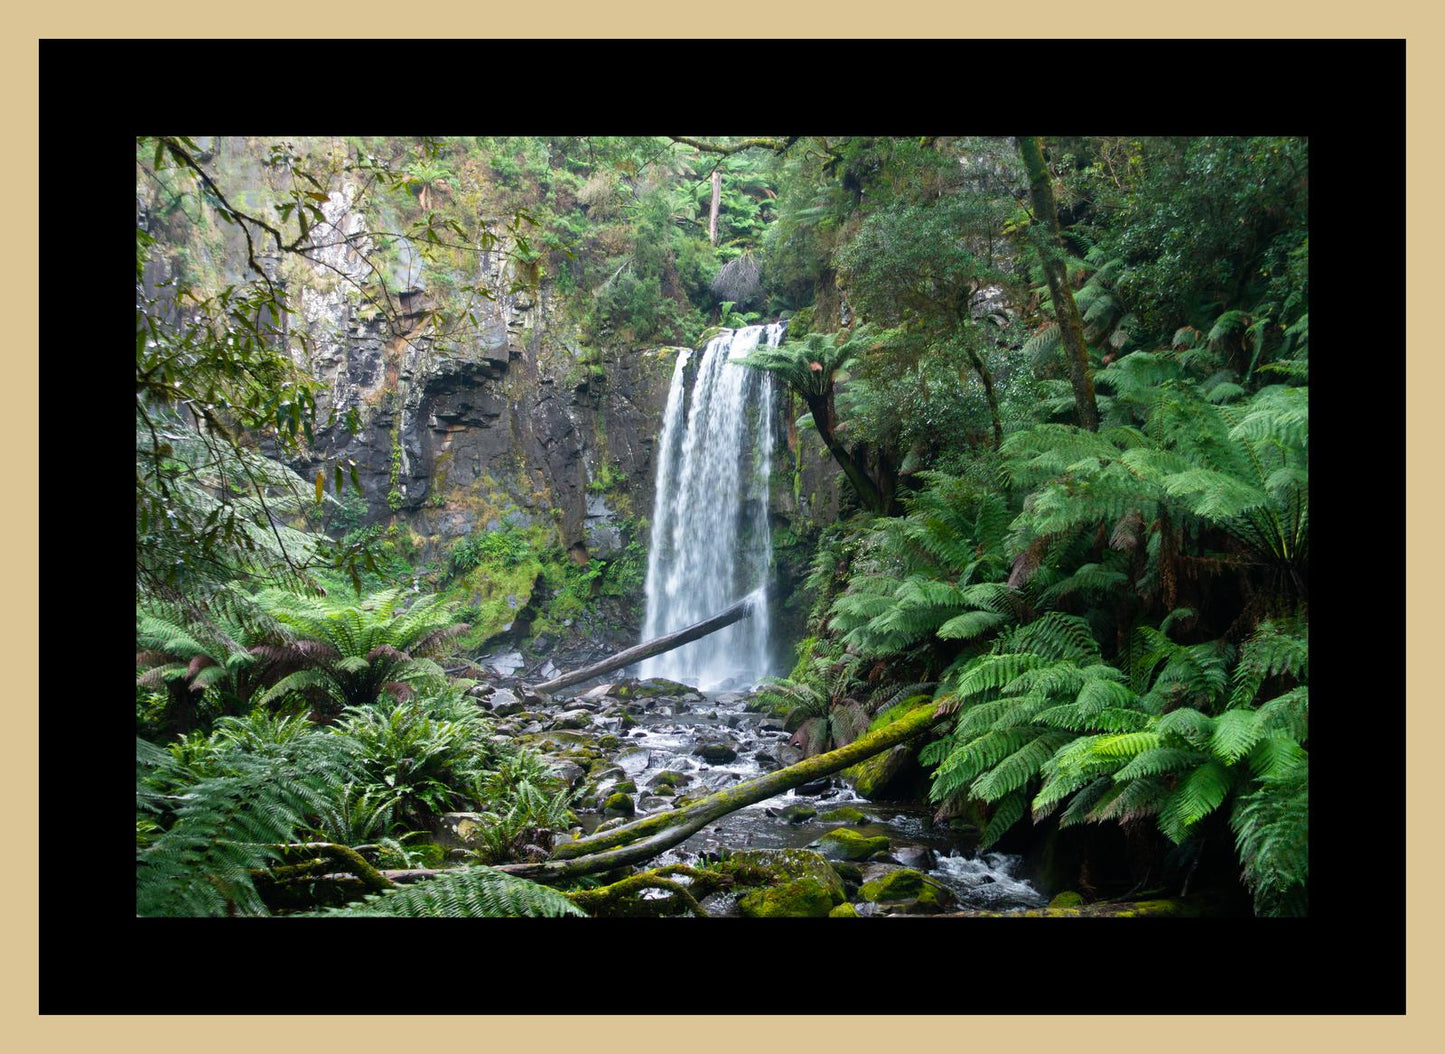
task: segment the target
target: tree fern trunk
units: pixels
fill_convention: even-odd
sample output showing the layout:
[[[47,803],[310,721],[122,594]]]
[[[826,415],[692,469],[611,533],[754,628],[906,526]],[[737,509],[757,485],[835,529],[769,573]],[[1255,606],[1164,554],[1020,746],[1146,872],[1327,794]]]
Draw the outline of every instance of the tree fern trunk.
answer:
[[[1081,426],[1090,431],[1097,431],[1099,423],[1094,387],[1089,368],[1081,318],[1070,288],[1063,259],[1063,243],[1049,173],[1044,163],[1039,138],[1020,136],[1019,149],[1030,183],[1030,191],[1034,212],[1034,224],[1044,228],[1044,236],[1040,240],[1039,251],[1069,365],[1077,412]]]

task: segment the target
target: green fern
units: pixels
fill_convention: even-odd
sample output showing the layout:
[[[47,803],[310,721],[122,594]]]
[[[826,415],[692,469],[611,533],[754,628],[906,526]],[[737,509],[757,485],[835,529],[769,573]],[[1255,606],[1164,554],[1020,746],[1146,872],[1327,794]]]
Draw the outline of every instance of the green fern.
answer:
[[[547,887],[480,864],[447,872],[425,881],[367,897],[359,903],[315,913],[327,916],[362,917],[459,917],[466,918],[587,916],[564,895]]]

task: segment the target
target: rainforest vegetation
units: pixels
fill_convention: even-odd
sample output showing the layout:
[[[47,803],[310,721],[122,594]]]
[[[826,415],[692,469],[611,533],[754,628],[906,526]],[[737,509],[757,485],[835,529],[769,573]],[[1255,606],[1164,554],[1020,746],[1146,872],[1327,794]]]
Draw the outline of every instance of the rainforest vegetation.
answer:
[[[139,138],[136,156],[136,912],[141,915],[708,915],[719,893],[748,915],[940,911],[928,867],[910,862],[838,808],[829,852],[724,847],[659,864],[653,858],[720,817],[814,781],[846,779],[861,804],[889,800],[979,852],[1029,858],[1043,913],[1163,913],[1307,915],[1309,888],[1309,148],[1292,137],[780,137]],[[606,695],[554,701],[486,661],[506,649],[560,671],[584,664],[565,650],[584,636],[637,642],[649,543],[645,487],[623,467],[653,440],[674,355],[728,329],[781,320],[786,338],[741,360],[772,379],[777,404],[772,540],[789,661],[746,702],[793,752],[756,778],[688,792],[685,772],[645,772],[659,806],[644,808],[640,774],[613,765],[649,694],[686,701],[687,687],[622,681]],[[444,443],[484,426],[506,449],[468,459],[416,441]],[[559,443],[583,432],[584,484],[564,494]],[[821,823],[797,810],[779,824]]]

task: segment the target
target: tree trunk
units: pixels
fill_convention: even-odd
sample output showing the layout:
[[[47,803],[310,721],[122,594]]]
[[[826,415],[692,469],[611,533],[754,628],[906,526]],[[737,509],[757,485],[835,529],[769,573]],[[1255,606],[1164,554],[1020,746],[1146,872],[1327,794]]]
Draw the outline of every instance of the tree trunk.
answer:
[[[987,404],[989,408],[993,433],[993,450],[999,450],[1002,442],[1001,418],[991,374],[980,355],[971,347],[965,347],[972,366],[984,386]]]
[[[1063,258],[1064,248],[1049,174],[1044,162],[1039,137],[1021,137],[1019,141],[1020,153],[1029,178],[1035,225],[1044,228],[1044,236],[1039,239],[1039,251],[1069,365],[1077,412],[1081,426],[1090,431],[1098,431],[1098,412],[1079,312],[1071,291]]]
[[[846,478],[859,498],[870,511],[886,516],[891,510],[891,501],[869,475],[867,470],[834,435],[834,415],[830,397],[804,396],[812,414],[817,431],[828,451],[844,472]]]
[[[721,182],[721,172],[715,167],[712,173],[712,188],[708,228],[709,240],[712,245],[717,245],[717,233],[720,204]]]
[[[716,615],[670,634],[665,635],[621,651],[602,661],[533,686],[535,691],[549,693],[623,667],[646,658],[669,651],[721,629],[751,615],[752,597],[746,597]]]
[[[541,863],[500,865],[497,870],[540,882],[553,882],[639,863],[683,842],[694,833],[727,814],[863,761],[923,732],[939,720],[938,708],[931,702],[880,729],[838,749],[724,789],[690,805],[652,815],[616,828],[564,843],[554,849],[552,859]]]

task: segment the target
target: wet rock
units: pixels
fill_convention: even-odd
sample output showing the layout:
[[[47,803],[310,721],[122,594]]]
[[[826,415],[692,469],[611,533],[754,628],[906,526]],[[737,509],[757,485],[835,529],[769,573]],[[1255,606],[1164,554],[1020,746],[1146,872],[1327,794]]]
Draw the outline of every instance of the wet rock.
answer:
[[[580,700],[587,701],[599,701],[610,693],[615,685],[609,683],[596,686],[589,690],[579,697]]]
[[[1082,906],[1084,902],[1083,894],[1070,890],[1058,893],[1048,903],[1048,908],[1069,908]]]
[[[737,742],[730,740],[714,740],[702,742],[693,749],[692,754],[699,757],[712,764],[725,764],[733,761],[738,757]]]
[[[752,887],[738,898],[738,908],[746,917],[824,917],[845,898],[842,880],[824,857],[817,853],[798,849],[777,850],[745,850],[733,853],[722,866],[732,874],[739,887]]]
[[[627,793],[620,791],[609,796],[604,803],[604,815],[613,816],[633,816],[636,810],[633,798]]]
[[[844,903],[838,905],[828,912],[828,917],[860,917],[856,908],[850,903],[845,901]]]
[[[673,770],[661,770],[649,782],[649,786],[653,788],[668,787],[674,788],[683,786],[692,781],[692,776]]]
[[[799,796],[817,796],[830,788],[832,784],[831,779],[826,778],[799,785],[794,790],[795,794]]]
[[[791,824],[797,825],[808,822],[817,816],[817,810],[810,805],[799,803],[785,807],[780,811],[779,816]]]
[[[868,816],[854,806],[840,806],[822,814],[822,819],[828,821],[835,821],[853,824],[860,824],[868,822]]]
[[[894,846],[890,852],[890,856],[901,865],[922,871],[932,870],[936,865],[936,856],[932,850],[924,846]]]
[[[850,860],[862,860],[886,853],[889,847],[888,839],[884,836],[868,836],[848,828],[838,828],[826,833],[814,843],[822,854],[831,859]]]
[[[621,744],[621,740],[616,735],[610,734],[606,734],[598,738],[597,745],[604,750],[614,750],[619,748]]]
[[[580,729],[590,727],[593,722],[593,715],[585,709],[572,709],[559,714],[552,724],[551,728],[568,729]]]
[[[944,886],[918,871],[910,868],[898,868],[866,883],[860,888],[859,895],[863,901],[875,903],[891,912],[910,914],[936,913],[952,905],[954,897]]]
[[[753,757],[754,761],[765,771],[772,771],[781,767],[776,758],[764,751],[757,751]]]

